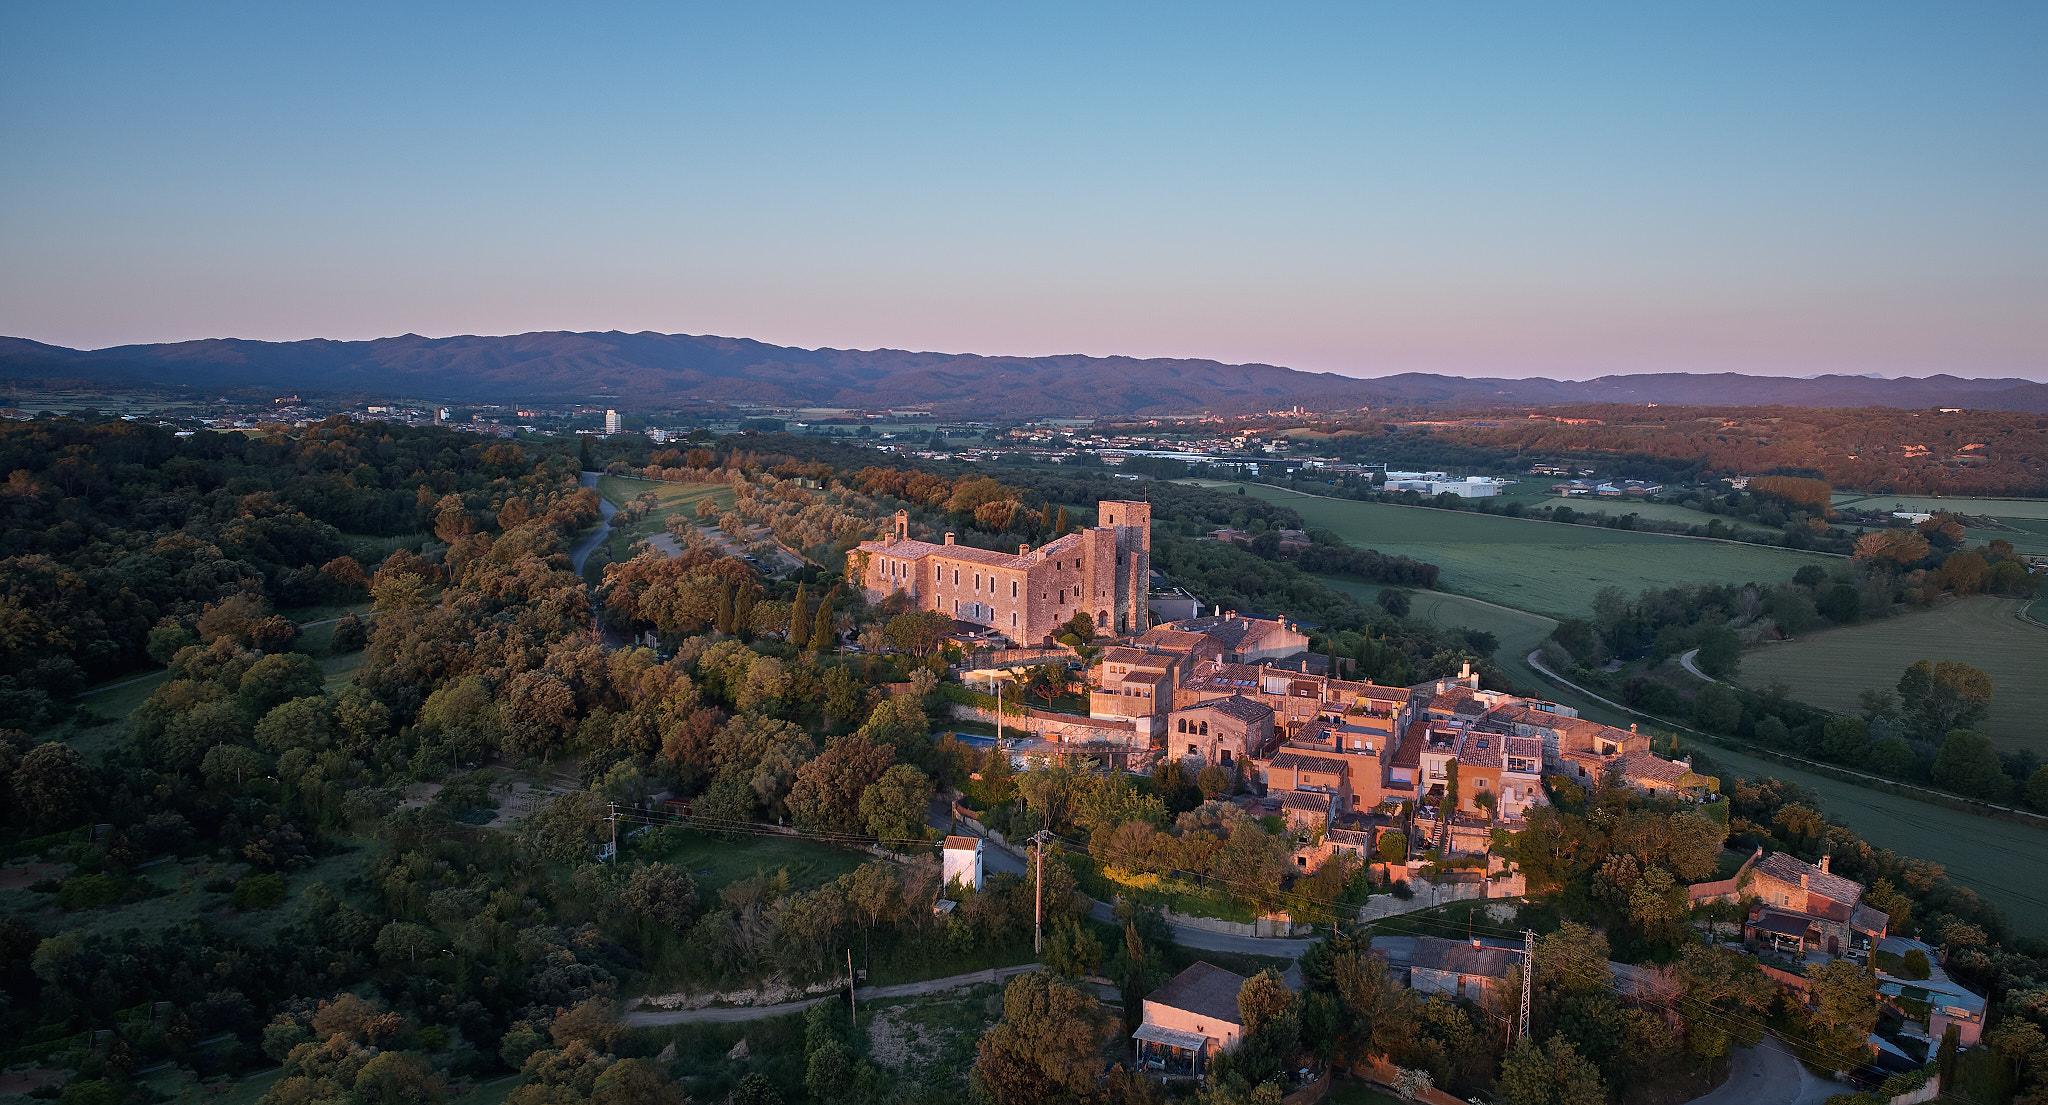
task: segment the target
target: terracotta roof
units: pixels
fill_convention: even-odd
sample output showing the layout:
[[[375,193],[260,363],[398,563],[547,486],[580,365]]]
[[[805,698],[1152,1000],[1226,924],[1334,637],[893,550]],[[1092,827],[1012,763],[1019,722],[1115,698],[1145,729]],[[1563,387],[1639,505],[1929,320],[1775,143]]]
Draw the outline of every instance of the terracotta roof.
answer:
[[[1253,724],[1272,718],[1273,712],[1270,707],[1238,694],[1223,698],[1210,700],[1188,709],[1193,710],[1211,710],[1240,721]]]
[[[1328,816],[1333,795],[1327,792],[1313,791],[1286,791],[1280,797],[1281,808]]]
[[[1469,731],[1463,734],[1457,749],[1457,759],[1463,765],[1481,768],[1499,768],[1502,764],[1502,748],[1503,738],[1498,734],[1475,731]]]
[[[1412,691],[1407,688],[1378,685],[1365,681],[1331,679],[1330,688],[1333,693],[1340,692],[1360,698],[1397,703],[1406,703],[1412,696]]]
[[[1615,762],[1624,779],[1643,779],[1678,785],[1693,772],[1687,764],[1644,751],[1633,751],[1623,755]]]
[[[1241,1015],[1238,1008],[1238,995],[1246,979],[1228,970],[1203,961],[1197,961],[1181,972],[1159,989],[1148,995],[1145,1000],[1234,1025],[1242,1025]]]
[[[1483,945],[1475,947],[1471,942],[1426,936],[1412,937],[1412,951],[1403,957],[1402,966],[1496,979],[1505,979],[1517,958],[1516,953],[1507,949]]]
[[[1284,749],[1274,755],[1269,762],[1272,766],[1296,770],[1329,771],[1343,772],[1347,767],[1345,761],[1340,758],[1310,752]]]
[[[1753,868],[1756,874],[1795,886],[1803,885],[1811,892],[1850,906],[1859,904],[1863,891],[1862,886],[1853,880],[1821,870],[1818,866],[1804,862],[1787,853],[1771,852]]]
[[[953,834],[946,837],[943,843],[944,850],[964,850],[968,851],[977,850],[981,845],[981,840],[977,837]]]
[[[1422,745],[1426,737],[1428,725],[1425,720],[1420,719],[1411,723],[1406,733],[1401,737],[1388,762],[1392,767],[1419,768]]]
[[[879,553],[904,559],[918,559],[944,546],[914,539],[879,539],[861,542],[858,547],[862,552]]]
[[[1165,626],[1155,626],[1137,637],[1134,642],[1138,647],[1185,653],[1198,646],[1204,638],[1201,634],[1181,631]]]
[[[1536,760],[1540,762],[1544,752],[1542,738],[1507,735],[1502,738],[1502,746],[1504,754]]]
[[[1858,904],[1852,912],[1849,923],[1851,929],[1874,935],[1888,931],[1889,921],[1889,914],[1866,905]]]

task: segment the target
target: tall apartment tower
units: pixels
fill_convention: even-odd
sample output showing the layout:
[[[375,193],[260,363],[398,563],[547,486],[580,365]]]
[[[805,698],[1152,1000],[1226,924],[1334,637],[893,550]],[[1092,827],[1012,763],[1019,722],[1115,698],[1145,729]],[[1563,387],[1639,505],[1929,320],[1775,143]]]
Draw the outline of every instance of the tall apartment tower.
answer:
[[[622,428],[622,423],[619,413],[612,409],[606,409],[604,423],[604,432],[608,435],[614,435],[620,433]]]

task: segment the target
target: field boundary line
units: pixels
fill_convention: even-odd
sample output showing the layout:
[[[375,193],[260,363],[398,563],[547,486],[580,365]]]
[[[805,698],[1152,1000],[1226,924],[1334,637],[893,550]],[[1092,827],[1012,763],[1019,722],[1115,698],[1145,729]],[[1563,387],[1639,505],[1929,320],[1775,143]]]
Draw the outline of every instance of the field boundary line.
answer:
[[[1724,538],[1672,533],[1648,529],[1623,529],[1607,526],[1585,526],[1574,523],[1472,510],[1460,510],[1423,504],[1393,503],[1312,493],[1255,480],[1221,482],[1251,484],[1290,494],[1333,501],[1439,512],[1456,515],[1469,515],[1577,529],[1605,530],[1640,534],[1644,536],[1698,541],[1797,554],[1849,559],[1849,555],[1810,549],[1793,549],[1782,546]]]
[[[1990,816],[1981,811],[1994,811],[2037,822],[2048,823],[2048,817],[2028,810],[1982,801],[1932,787],[1896,780],[1741,742],[1666,719],[1605,697],[1557,673],[1542,662],[1540,650],[1533,650],[1524,660],[1530,667],[1559,684],[1631,716],[1639,717],[1695,736],[1709,743],[1749,754],[1782,760],[1831,776],[1846,776],[1941,799],[1938,804]]]

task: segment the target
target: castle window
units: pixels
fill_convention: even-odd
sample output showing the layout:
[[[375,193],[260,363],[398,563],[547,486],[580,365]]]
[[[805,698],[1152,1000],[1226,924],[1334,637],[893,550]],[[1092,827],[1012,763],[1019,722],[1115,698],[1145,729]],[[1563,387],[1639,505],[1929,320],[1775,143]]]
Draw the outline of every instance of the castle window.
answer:
[[[1012,581],[1011,596],[1014,600],[1019,596],[1019,582],[1013,579]]]
[[[960,582],[960,574],[957,568],[953,572],[953,583],[957,586]]]

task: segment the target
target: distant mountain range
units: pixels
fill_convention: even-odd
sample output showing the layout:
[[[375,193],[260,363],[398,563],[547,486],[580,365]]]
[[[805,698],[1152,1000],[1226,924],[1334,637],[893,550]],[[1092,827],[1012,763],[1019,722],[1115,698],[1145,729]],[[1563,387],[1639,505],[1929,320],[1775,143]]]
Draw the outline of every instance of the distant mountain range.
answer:
[[[645,333],[537,332],[510,336],[394,337],[362,341],[217,339],[79,350],[0,336],[0,379],[190,386],[203,389],[260,388],[301,392],[473,402],[607,402],[638,406],[672,405],[691,400],[785,406],[924,407],[952,415],[1059,416],[1250,412],[1298,405],[1313,409],[1401,406],[1467,408],[1604,403],[1727,405],[1953,407],[2048,413],[2048,384],[2019,379],[1905,378],[1835,375],[1796,379],[1728,373],[1615,375],[1585,381],[1473,378],[1417,373],[1368,378],[1208,360],[1080,356],[1013,357],[890,350],[801,349],[736,338]]]

